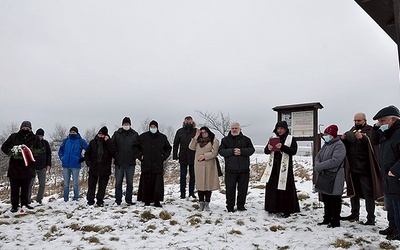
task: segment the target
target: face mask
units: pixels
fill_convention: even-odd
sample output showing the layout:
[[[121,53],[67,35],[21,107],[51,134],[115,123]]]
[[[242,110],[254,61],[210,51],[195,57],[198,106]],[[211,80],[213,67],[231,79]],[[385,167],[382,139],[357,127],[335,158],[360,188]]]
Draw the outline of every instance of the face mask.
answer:
[[[192,128],[192,124],[188,123],[189,124],[185,124],[185,127],[188,129]]]
[[[21,132],[23,135],[27,135],[29,132],[29,130],[21,130]]]
[[[150,128],[149,131],[153,134],[155,134],[157,132],[157,128]]]
[[[327,143],[331,141],[331,139],[329,135],[324,135],[326,136],[323,136],[324,141],[327,142]]]
[[[355,129],[358,130],[363,128],[363,125],[359,124],[357,125],[355,125]]]
[[[389,128],[388,124],[383,124],[385,125],[381,125],[379,129],[383,132],[385,131]]]
[[[130,126],[122,126],[122,128],[126,131],[130,129]]]

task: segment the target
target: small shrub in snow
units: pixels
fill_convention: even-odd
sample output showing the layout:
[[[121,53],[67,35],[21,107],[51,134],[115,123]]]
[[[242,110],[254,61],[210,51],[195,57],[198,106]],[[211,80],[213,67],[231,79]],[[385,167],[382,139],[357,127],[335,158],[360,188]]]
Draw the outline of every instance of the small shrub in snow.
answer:
[[[237,225],[242,226],[244,225],[244,222],[241,220],[237,220],[236,223]]]
[[[301,201],[305,200],[310,198],[310,196],[306,194],[299,193],[298,196],[298,200]]]
[[[191,218],[189,221],[190,225],[193,225],[191,226],[199,224],[201,221],[199,218],[195,217]]]
[[[177,225],[178,223],[179,222],[175,220],[171,220],[170,223],[170,225],[174,226],[172,225]]]
[[[280,250],[286,250],[291,248],[288,246],[278,246],[277,249]]]
[[[285,227],[280,225],[276,226],[272,226],[271,225],[270,230],[274,232],[281,230],[285,230]]]
[[[229,233],[230,234],[236,234],[240,235],[243,233],[241,231],[232,229]]]
[[[151,212],[147,210],[148,211],[144,211],[141,215],[141,220],[139,221],[143,222],[146,222],[152,219],[156,218],[156,216],[151,213]]]
[[[88,242],[97,244],[101,242],[100,241],[97,237],[93,236],[92,236],[88,238],[83,238],[83,239],[88,241]]]
[[[54,225],[50,228],[50,232],[53,234],[57,231],[57,227]]]
[[[160,219],[164,220],[168,220],[172,218],[171,214],[165,211],[161,211],[159,215]]]
[[[66,214],[67,219],[68,219],[72,218],[73,214],[69,213]]]
[[[80,226],[78,224],[74,223],[73,223],[68,227],[74,231],[76,231],[80,230]]]
[[[337,239],[334,243],[330,244],[336,248],[342,248],[347,249],[351,247],[352,245],[353,244],[349,241],[347,241],[343,239]]]
[[[11,224],[7,221],[0,221],[0,225],[8,225]]]
[[[119,238],[117,237],[110,237],[109,240],[112,241],[119,241]]]
[[[363,238],[364,237],[360,237],[356,239],[355,242],[355,243],[359,245],[363,245],[363,243],[371,244],[371,241],[369,241]]]
[[[389,242],[381,242],[379,245],[380,249],[394,250],[397,248],[394,246]]]
[[[222,219],[218,219],[215,221],[215,225],[221,224],[222,223]]]

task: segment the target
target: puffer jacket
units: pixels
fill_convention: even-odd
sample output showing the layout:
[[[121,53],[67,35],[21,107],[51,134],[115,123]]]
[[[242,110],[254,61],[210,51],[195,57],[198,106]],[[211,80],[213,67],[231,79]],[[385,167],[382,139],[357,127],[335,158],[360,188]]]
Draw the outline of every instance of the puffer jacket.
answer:
[[[136,158],[138,157],[138,153],[137,149],[135,145],[139,136],[137,132],[131,128],[126,131],[122,128],[120,128],[113,133],[112,139],[117,149],[117,153],[115,157],[115,165],[120,166],[136,166]]]
[[[396,199],[400,199],[400,120],[396,120],[390,128],[384,132],[380,131],[379,127],[373,126],[371,133],[371,138],[372,144],[376,145],[380,145],[380,161],[381,173],[384,180],[384,193],[387,197]],[[387,176],[389,171],[396,176]]]
[[[250,139],[246,136],[244,136],[240,131],[240,134],[236,136],[232,135],[230,131],[228,135],[221,140],[221,144],[219,148],[219,154],[225,158],[225,173],[242,173],[250,171],[250,156],[256,151]],[[234,155],[234,148],[241,148],[241,155]]]
[[[41,152],[43,149],[40,143],[39,137],[35,135],[32,131],[25,135],[19,131],[19,132],[11,134],[3,144],[1,148],[4,153],[10,156],[8,172],[7,173],[7,177],[11,178],[22,179],[29,179],[35,177],[35,173],[34,162],[26,167],[21,153],[15,154],[12,153],[11,150],[14,146],[22,145],[23,144],[30,148],[35,158],[38,152]]]
[[[327,193],[317,189],[315,190],[318,192],[329,195],[342,195],[344,186],[344,160],[346,156],[346,150],[344,145],[339,136],[338,136],[328,142],[326,142],[318,153],[315,159],[315,165],[314,170],[319,173],[325,170],[332,171],[337,171],[337,173],[334,184],[332,193]]]
[[[63,140],[60,146],[58,154],[62,162],[62,167],[73,168],[81,168],[82,151],[85,150],[88,146],[87,142],[79,135],[81,134],[76,134],[76,136],[69,135],[68,137]]]

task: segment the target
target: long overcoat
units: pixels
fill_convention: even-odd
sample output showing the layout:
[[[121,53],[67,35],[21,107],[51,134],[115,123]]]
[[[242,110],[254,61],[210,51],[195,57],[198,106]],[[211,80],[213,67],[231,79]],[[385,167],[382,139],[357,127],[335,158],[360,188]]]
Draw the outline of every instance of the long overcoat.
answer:
[[[206,191],[219,190],[220,186],[217,168],[216,162],[216,158],[218,154],[219,142],[215,137],[213,142],[209,142],[202,148],[199,143],[193,137],[189,145],[189,149],[194,150],[195,152],[195,159],[197,159],[199,155],[204,155],[205,159],[202,161],[195,160],[194,166],[195,170],[195,177],[196,189],[199,191]]]

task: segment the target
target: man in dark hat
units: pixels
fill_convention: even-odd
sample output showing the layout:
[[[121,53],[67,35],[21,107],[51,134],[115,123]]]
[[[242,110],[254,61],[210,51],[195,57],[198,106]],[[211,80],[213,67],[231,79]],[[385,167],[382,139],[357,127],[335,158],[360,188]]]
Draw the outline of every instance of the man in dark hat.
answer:
[[[145,203],[145,207],[154,202],[154,207],[162,207],[160,202],[163,201],[164,193],[164,182],[163,178],[164,168],[164,161],[167,160],[171,153],[172,148],[166,136],[158,131],[158,124],[156,121],[152,120],[149,125],[149,130],[141,134],[139,137],[136,145],[140,153],[141,171],[138,194],[137,200]]]
[[[44,129],[40,128],[36,131],[36,135],[39,137],[42,148],[42,151],[39,152],[35,158],[36,159],[35,166],[35,172],[38,178],[39,183],[39,187],[38,192],[36,197],[36,201],[40,204],[42,204],[42,200],[44,195],[46,180],[46,173],[50,170],[51,166],[52,154],[50,146],[48,141],[44,139],[44,133],[45,135]],[[35,178],[32,178],[31,182],[30,183],[29,193],[28,195],[29,203],[31,203],[31,198],[33,186],[35,182]]]
[[[178,129],[175,135],[173,146],[173,160],[179,160],[180,166],[180,192],[181,194],[180,198],[183,199],[186,197],[186,182],[188,170],[189,168],[189,197],[196,198],[194,193],[195,181],[194,161],[195,155],[195,151],[189,149],[189,144],[196,133],[195,123],[190,115],[184,118],[182,127]]]
[[[349,166],[346,165],[346,175],[347,191],[348,195],[354,195],[350,198],[351,204],[351,214],[345,217],[341,217],[341,220],[355,221],[359,221],[360,199],[364,197],[367,214],[367,221],[362,224],[367,225],[375,225],[375,200],[380,200],[383,196],[382,179],[378,162],[369,137],[372,126],[368,125],[365,113],[358,113],[354,115],[354,126],[347,132],[342,135],[341,139],[345,145]]]
[[[81,167],[81,163],[84,161],[84,157],[82,155],[82,151],[86,149],[88,145],[85,139],[82,138],[76,126],[71,126],[68,137],[63,140],[60,146],[58,154],[62,162],[63,171],[64,187],[64,200],[66,203],[69,199],[69,193],[71,174],[73,181],[73,187],[74,193],[73,200],[76,201],[79,199],[79,175]]]
[[[86,163],[89,168],[89,172],[88,187],[87,197],[88,205],[94,205],[95,194],[97,183],[98,185],[98,189],[96,197],[96,204],[101,207],[105,206],[104,205],[104,200],[106,189],[111,173],[111,169],[112,159],[116,154],[117,150],[113,140],[110,140],[108,133],[108,129],[105,125],[99,131],[95,138],[91,140],[87,149],[85,152],[85,159]]]
[[[10,135],[2,145],[1,150],[10,157],[9,166],[7,176],[10,180],[11,198],[12,212],[14,213],[18,211],[19,204],[29,209],[33,208],[28,204],[29,200],[28,196],[31,179],[35,177],[35,169],[33,159],[24,161],[23,151],[26,147],[33,153],[41,150],[42,148],[38,137],[33,134],[31,122],[27,121],[23,121],[18,132]]]
[[[372,118],[379,121],[373,126],[371,133],[371,140],[374,145],[380,145],[380,162],[381,172],[384,183],[384,194],[385,204],[387,211],[387,216],[389,223],[389,227],[384,230],[380,230],[379,233],[383,235],[387,235],[386,239],[393,240],[400,240],[400,172],[400,113],[398,108],[392,105],[382,109]]]
[[[138,154],[137,150],[134,146],[137,141],[139,135],[131,126],[131,119],[128,117],[124,117],[122,121],[122,127],[115,131],[112,137],[117,149],[117,153],[115,157],[115,201],[117,205],[120,205],[122,201],[122,186],[124,177],[125,175],[126,181],[125,201],[127,205],[131,205],[135,204],[132,199],[133,183],[134,176],[137,156]]]

